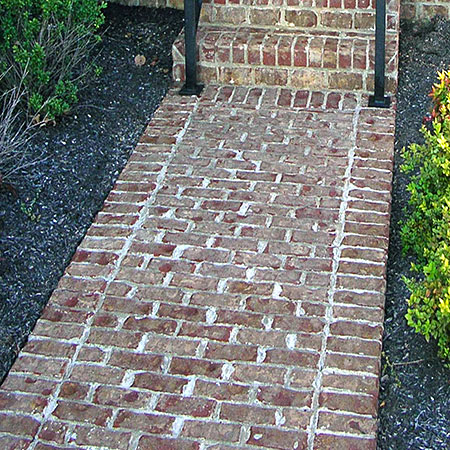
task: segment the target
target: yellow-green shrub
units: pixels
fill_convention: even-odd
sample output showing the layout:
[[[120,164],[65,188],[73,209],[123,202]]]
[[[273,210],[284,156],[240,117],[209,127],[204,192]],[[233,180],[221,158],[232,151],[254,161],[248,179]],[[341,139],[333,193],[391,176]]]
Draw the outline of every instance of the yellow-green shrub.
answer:
[[[433,108],[431,116],[431,127],[423,127],[422,132],[426,142],[422,145],[412,144],[408,149],[403,151],[404,163],[401,170],[414,173],[407,188],[410,194],[408,217],[402,228],[402,238],[405,251],[411,251],[417,258],[411,269],[417,274],[414,278],[405,279],[411,294],[408,301],[409,307],[406,317],[409,325],[428,339],[432,338],[436,340],[440,356],[446,360],[450,360],[450,71],[439,73],[439,82],[435,84],[430,95],[433,101]]]

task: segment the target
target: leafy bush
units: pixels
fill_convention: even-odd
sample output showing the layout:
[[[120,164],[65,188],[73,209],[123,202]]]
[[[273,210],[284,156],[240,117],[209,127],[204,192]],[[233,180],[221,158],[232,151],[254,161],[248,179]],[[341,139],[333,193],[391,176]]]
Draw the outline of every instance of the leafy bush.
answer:
[[[428,339],[433,338],[437,341],[440,356],[446,360],[450,360],[450,71],[439,73],[439,82],[435,84],[430,95],[433,101],[433,107],[429,127],[422,127],[422,133],[426,141],[423,145],[413,144],[408,149],[403,151],[404,163],[401,170],[414,173],[408,186],[410,195],[408,217],[402,228],[402,238],[405,250],[410,251],[417,257],[412,269],[418,276],[405,280],[411,293],[408,301],[409,307],[406,317],[409,325]]]
[[[92,65],[89,59],[89,51],[99,38],[96,32],[104,20],[102,13],[105,3],[98,0],[0,0],[0,72],[8,72],[0,87],[3,92],[16,87],[27,67],[27,74],[24,83],[27,93],[27,102],[31,115],[43,109],[43,113],[51,119],[66,112],[76,101],[80,81]]]

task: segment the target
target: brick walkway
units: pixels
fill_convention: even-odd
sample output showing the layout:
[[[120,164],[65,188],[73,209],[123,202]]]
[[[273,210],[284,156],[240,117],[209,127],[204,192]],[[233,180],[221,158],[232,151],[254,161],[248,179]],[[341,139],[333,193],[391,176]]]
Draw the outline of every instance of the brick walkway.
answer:
[[[200,99],[179,97],[173,91],[163,102],[59,284],[28,342],[0,390],[0,449],[61,449],[76,448],[217,450],[237,448],[298,449],[374,449],[388,237],[394,125],[394,111],[367,109],[359,97],[348,94],[209,86]]]

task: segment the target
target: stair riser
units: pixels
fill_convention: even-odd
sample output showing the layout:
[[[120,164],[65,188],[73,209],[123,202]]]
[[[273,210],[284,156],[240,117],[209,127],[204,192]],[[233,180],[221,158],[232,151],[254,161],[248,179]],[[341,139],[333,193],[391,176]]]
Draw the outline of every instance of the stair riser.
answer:
[[[226,6],[205,4],[202,8],[201,18],[202,22],[214,25],[253,26],[282,29],[293,31],[311,29],[329,31],[373,31],[375,27],[375,14],[373,10],[368,11],[339,9],[334,10],[326,9],[286,9],[269,7],[265,8],[256,8],[245,6]],[[398,14],[387,14],[387,30],[396,30],[398,26]]]
[[[336,90],[340,91],[357,92],[368,94],[372,93],[374,84],[373,79],[373,74],[364,75],[351,73],[335,72],[327,72],[318,70],[306,69],[294,71],[286,70],[274,70],[266,68],[258,69],[251,67],[218,68],[213,66],[199,66],[198,71],[200,81],[207,84],[212,83],[262,87],[265,86],[277,86],[295,89]],[[185,81],[184,64],[175,64],[173,70],[173,75],[175,80],[180,81]],[[395,93],[396,89],[396,81],[394,78],[386,77],[386,93]]]
[[[285,86],[300,89],[308,88],[370,92],[373,88],[374,44],[373,39],[348,36],[344,38],[329,36],[266,35],[257,33],[250,37],[237,33],[201,31],[199,37],[199,77],[205,82],[233,83],[238,85]],[[386,53],[388,63],[386,69],[388,91],[395,92],[397,63],[396,40],[395,35],[388,35],[388,42]],[[173,73],[175,80],[184,81],[184,43],[182,37],[176,43],[173,49],[174,68]]]

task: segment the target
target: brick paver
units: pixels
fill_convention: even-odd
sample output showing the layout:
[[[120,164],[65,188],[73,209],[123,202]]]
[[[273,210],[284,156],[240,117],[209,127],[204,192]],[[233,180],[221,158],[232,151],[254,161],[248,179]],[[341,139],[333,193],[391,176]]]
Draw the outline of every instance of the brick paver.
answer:
[[[0,390],[0,449],[110,448],[115,449],[220,449],[245,448],[292,449],[374,449],[388,237],[393,148],[394,112],[363,107],[365,99],[347,94],[222,86],[209,86],[200,99],[180,97],[171,91],[160,107],[61,280],[27,344]]]

